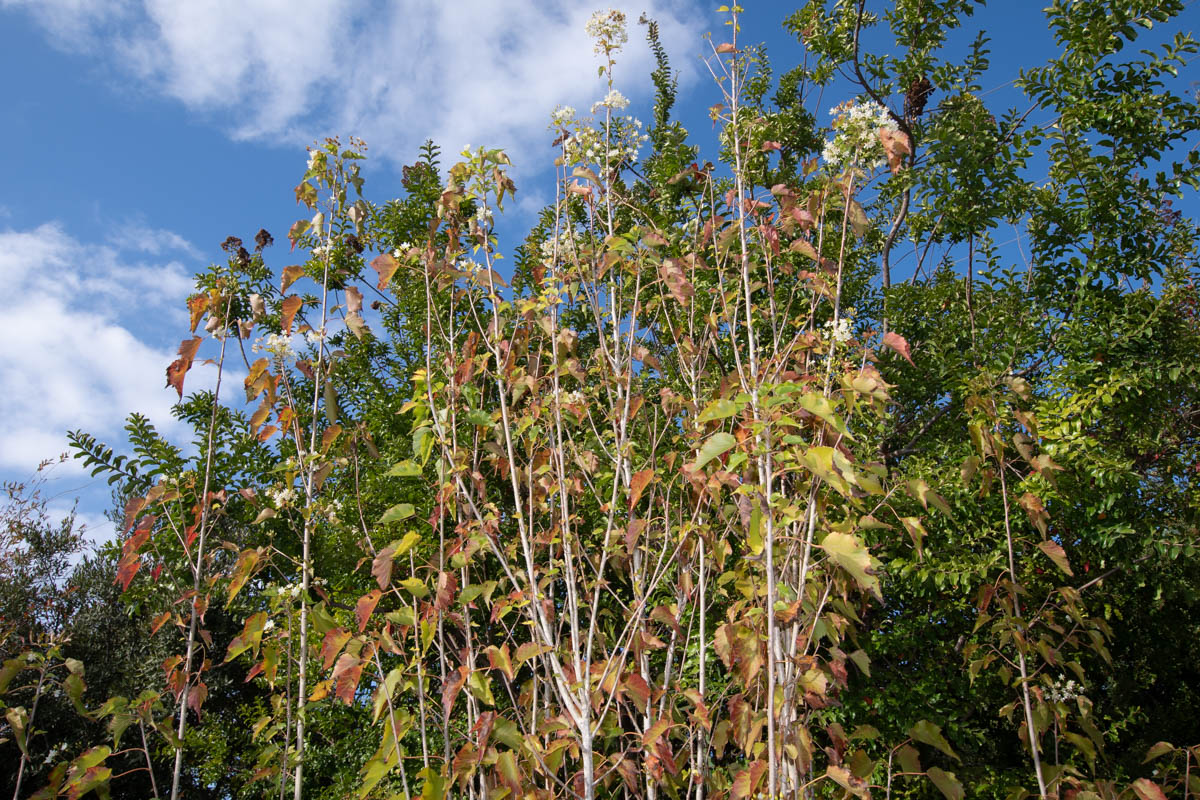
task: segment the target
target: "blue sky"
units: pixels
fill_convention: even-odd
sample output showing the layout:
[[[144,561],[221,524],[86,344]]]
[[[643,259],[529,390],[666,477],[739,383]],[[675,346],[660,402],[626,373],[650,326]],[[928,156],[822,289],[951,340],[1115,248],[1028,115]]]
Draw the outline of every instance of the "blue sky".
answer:
[[[0,299],[0,383],[0,478],[28,479],[38,461],[66,450],[64,431],[78,427],[116,444],[129,411],[145,413],[168,433],[178,433],[169,412],[174,393],[164,388],[163,372],[187,326],[182,306],[194,273],[221,255],[218,245],[230,233],[249,239],[263,226],[281,240],[298,214],[291,191],[305,168],[305,146],[325,134],[357,134],[370,144],[367,196],[383,201],[399,190],[399,166],[413,160],[419,143],[431,136],[452,154],[468,143],[504,147],[513,159],[519,194],[509,228],[515,236],[551,194],[548,116],[558,103],[585,109],[602,94],[583,21],[598,7],[590,0],[543,2],[376,0],[0,0],[0,69],[8,76],[0,141],[0,275],[8,294]],[[699,60],[707,32],[725,36],[715,5],[687,0],[646,0],[624,9],[634,22],[643,10],[660,21],[671,61],[681,74],[683,120],[702,139],[708,130],[707,109],[718,97]],[[981,27],[994,37],[989,100],[998,110],[1022,102],[1009,83],[1019,68],[1055,54],[1036,1],[1011,0],[980,13],[957,38],[965,42]],[[800,47],[779,25],[793,4],[747,1],[742,41],[765,41],[778,72],[801,58]],[[70,463],[55,468],[49,490],[59,511],[79,496],[82,515],[102,536],[108,488]],[[629,46],[618,62],[616,83],[646,120],[651,60],[638,26],[631,25]],[[194,369],[188,389],[203,387],[206,374]],[[846,98],[826,95],[825,108]]]

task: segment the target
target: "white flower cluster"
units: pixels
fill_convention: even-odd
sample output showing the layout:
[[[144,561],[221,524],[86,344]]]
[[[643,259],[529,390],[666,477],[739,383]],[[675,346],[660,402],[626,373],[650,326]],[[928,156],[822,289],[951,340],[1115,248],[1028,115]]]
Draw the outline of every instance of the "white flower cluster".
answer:
[[[575,120],[576,111],[573,107],[559,105],[551,115],[552,123],[552,127],[565,127]]]
[[[585,396],[580,390],[575,390],[565,394],[563,397],[563,403],[570,405],[583,405],[587,401]]]
[[[259,338],[252,347],[252,352],[267,352],[282,360],[290,359],[295,357],[295,352],[292,346],[291,337],[272,333],[263,338]]]
[[[616,89],[610,89],[605,98],[593,104],[591,108],[591,113],[596,114],[600,109],[605,108],[616,110],[622,110],[628,107],[630,101]]]
[[[595,53],[605,55],[619,50],[628,40],[626,28],[626,17],[624,13],[610,8],[610,10],[594,12],[585,25],[585,30],[596,42],[594,49]]]
[[[1046,697],[1052,702],[1066,702],[1078,698],[1082,693],[1082,687],[1073,680],[1064,681],[1060,676],[1046,691]]]
[[[310,149],[307,165],[307,170],[312,171],[315,169],[323,169],[326,161],[326,155],[325,151],[318,149]]]
[[[541,243],[540,250],[542,261],[547,265],[552,266],[555,262],[555,256],[557,250],[557,258],[560,262],[569,260],[575,249],[572,236],[570,230],[563,230],[557,236],[557,245],[555,237],[549,237]]]
[[[306,339],[311,346],[319,346],[321,342],[323,342],[326,336],[326,331],[324,328],[319,331],[308,330],[305,334]]]
[[[643,133],[641,121],[630,116],[612,117],[609,128],[611,133],[609,145],[605,145],[603,131],[598,130],[583,122],[577,123],[575,132],[564,139],[564,147],[567,160],[573,164],[585,164],[592,163],[613,168],[622,161],[635,162],[641,147],[648,141],[648,136]]]
[[[846,315],[836,320],[836,324],[832,319],[826,325],[829,338],[837,342],[847,342],[852,338],[853,334],[852,326],[854,320]]]
[[[294,488],[290,487],[268,490],[267,494],[278,508],[283,508],[293,502],[297,499],[297,494]]]
[[[847,102],[834,107],[829,113],[835,117],[833,123],[834,137],[826,142],[822,152],[823,159],[833,168],[851,167],[874,168],[887,162],[879,137],[879,129],[885,129],[895,132],[899,129],[888,111],[877,103],[869,102],[858,104]]]

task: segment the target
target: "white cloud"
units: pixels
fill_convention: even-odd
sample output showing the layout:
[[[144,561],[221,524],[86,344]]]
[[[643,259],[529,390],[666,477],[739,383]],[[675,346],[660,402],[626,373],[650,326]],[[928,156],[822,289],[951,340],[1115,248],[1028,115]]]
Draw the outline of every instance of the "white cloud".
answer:
[[[168,342],[178,341],[178,310],[192,286],[192,279],[177,261],[144,263],[138,251],[142,247],[87,244],[74,239],[56,222],[25,231],[0,230],[0,281],[9,289],[0,299],[0,384],[6,388],[0,396],[0,468],[26,472],[67,449],[65,431],[78,428],[116,443],[123,439],[122,426],[128,412],[142,412],[167,435],[181,432],[169,411],[175,394],[165,388],[164,367],[175,357]],[[159,231],[149,241],[174,242],[174,249],[188,251],[190,243]],[[190,375],[189,388],[196,388],[205,378]]]
[[[57,46],[107,59],[154,90],[226,121],[234,136],[303,145],[327,134],[351,133],[365,138],[375,154],[397,161],[412,160],[420,143],[430,136],[454,153],[464,141],[507,149],[518,172],[534,172],[550,162],[548,115],[559,103],[588,108],[603,92],[596,74],[597,60],[583,24],[598,5],[596,0],[564,0],[554,3],[482,0],[431,3],[426,0],[223,0],[194,3],[171,0],[0,0],[0,7],[25,9],[46,29]],[[702,27],[714,22],[694,0],[646,0],[637,6],[626,6],[631,40],[617,59],[617,85],[635,100],[648,98],[652,58],[637,20],[642,10],[660,22],[663,40],[685,84],[694,77]]]

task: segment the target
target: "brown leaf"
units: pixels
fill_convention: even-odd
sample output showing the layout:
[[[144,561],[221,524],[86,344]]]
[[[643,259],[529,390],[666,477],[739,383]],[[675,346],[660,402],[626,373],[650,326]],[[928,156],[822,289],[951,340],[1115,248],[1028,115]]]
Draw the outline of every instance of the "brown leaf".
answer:
[[[301,265],[292,265],[285,267],[282,271],[281,291],[286,292],[289,287],[298,279],[304,276],[304,267]]]
[[[394,257],[389,254],[383,254],[373,259],[370,265],[379,274],[379,278],[377,288],[383,291],[387,287],[398,268],[399,264]]]
[[[359,289],[353,286],[349,286],[345,288],[346,304],[346,308],[349,313],[361,312],[363,304],[363,294]]]
[[[735,53],[736,49],[734,44],[728,42],[717,45],[716,52],[719,54]]]
[[[393,558],[398,543],[394,542],[379,551],[373,560],[371,571],[372,576],[376,578],[380,589],[386,589],[391,580],[393,565]]]
[[[1045,536],[1047,532],[1047,524],[1049,517],[1040,498],[1032,493],[1027,492],[1020,497],[1018,502],[1026,512],[1032,524]]]
[[[355,611],[356,619],[360,633],[364,630],[371,615],[374,611],[382,595],[381,591],[376,589],[361,597],[357,602]]]
[[[883,336],[882,343],[885,346],[893,350],[911,364],[913,364],[910,352],[910,347],[906,339],[893,331],[890,331]]]
[[[190,314],[190,330],[194,333],[200,320],[208,309],[212,298],[207,294],[202,294],[189,298],[187,302]]]
[[[447,611],[451,606],[457,593],[457,578],[455,574],[450,572],[441,572],[438,577],[436,598],[435,603],[435,608],[440,611]]]
[[[879,138],[884,150],[888,166],[893,175],[897,174],[903,165],[905,157],[911,153],[911,143],[908,136],[904,132],[887,128],[880,128],[878,132]]]
[[[281,305],[281,330],[286,335],[290,335],[293,322],[295,315],[300,309],[303,303],[302,297],[296,295],[292,295],[284,299]]]
[[[461,666],[447,675],[446,681],[443,687],[442,700],[444,718],[448,719],[456,697],[465,683],[469,673],[469,669],[465,666]]]
[[[187,704],[198,717],[200,714],[201,708],[207,697],[208,693],[208,687],[203,681],[199,681],[188,691]]]
[[[182,399],[184,378],[191,367],[202,339],[197,337],[182,341],[178,350],[179,358],[167,367],[166,374],[167,381],[166,386],[176,388],[180,399]]]

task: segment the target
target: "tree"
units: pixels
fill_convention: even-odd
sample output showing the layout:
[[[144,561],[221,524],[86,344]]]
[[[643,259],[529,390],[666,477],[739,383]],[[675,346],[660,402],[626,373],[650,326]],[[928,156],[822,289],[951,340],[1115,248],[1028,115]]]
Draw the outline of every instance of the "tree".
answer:
[[[1195,229],[1168,200],[1197,181],[1196,108],[1166,81],[1195,44],[1182,32],[1164,49],[1117,61],[1139,26],[1172,22],[1182,5],[1092,0],[1047,8],[1063,54],[1018,79],[1034,109],[993,116],[982,96],[986,37],[962,65],[942,59],[948,33],[968,20],[973,2],[897,2],[875,16],[861,3],[808,3],[788,20],[810,57],[775,80],[764,50],[739,41],[739,8],[726,9],[731,34],[707,59],[720,93],[713,163],[671,118],[676,84],[653,22],[645,24],[655,59],[656,116],[648,129],[626,114],[616,66],[628,34],[619,11],[590,18],[604,93],[589,115],[555,110],[556,194],[506,270],[495,222],[516,190],[500,150],[465,150],[444,172],[432,144],[404,172],[405,198],[375,206],[364,195],[362,142],[328,140],[312,148],[296,197],[306,210],[287,235],[302,262],[271,271],[265,230],[252,253],[233,236],[190,300],[190,331],[167,375],[196,441],[190,456],[134,416],[129,457],[76,433],[81,457],[121,486],[121,601],[151,625],[166,660],[141,703],[111,701],[77,713],[141,722],[163,796],[354,796],[803,797],[1158,797],[1191,781],[1197,729],[1165,699],[1194,693],[1195,614],[1169,620],[1164,606],[1195,594],[1197,402]],[[109,751],[93,749],[49,775],[51,793],[120,787]],[[203,352],[221,375],[242,359],[247,411],[182,387]],[[840,71],[857,83],[823,131],[810,104]],[[1020,264],[995,241],[1008,224],[1025,229],[1029,255]],[[863,31],[885,22],[898,56],[866,54]],[[906,280],[894,255],[904,246],[919,258]],[[1045,161],[1050,178],[1030,180],[1029,164]]]

